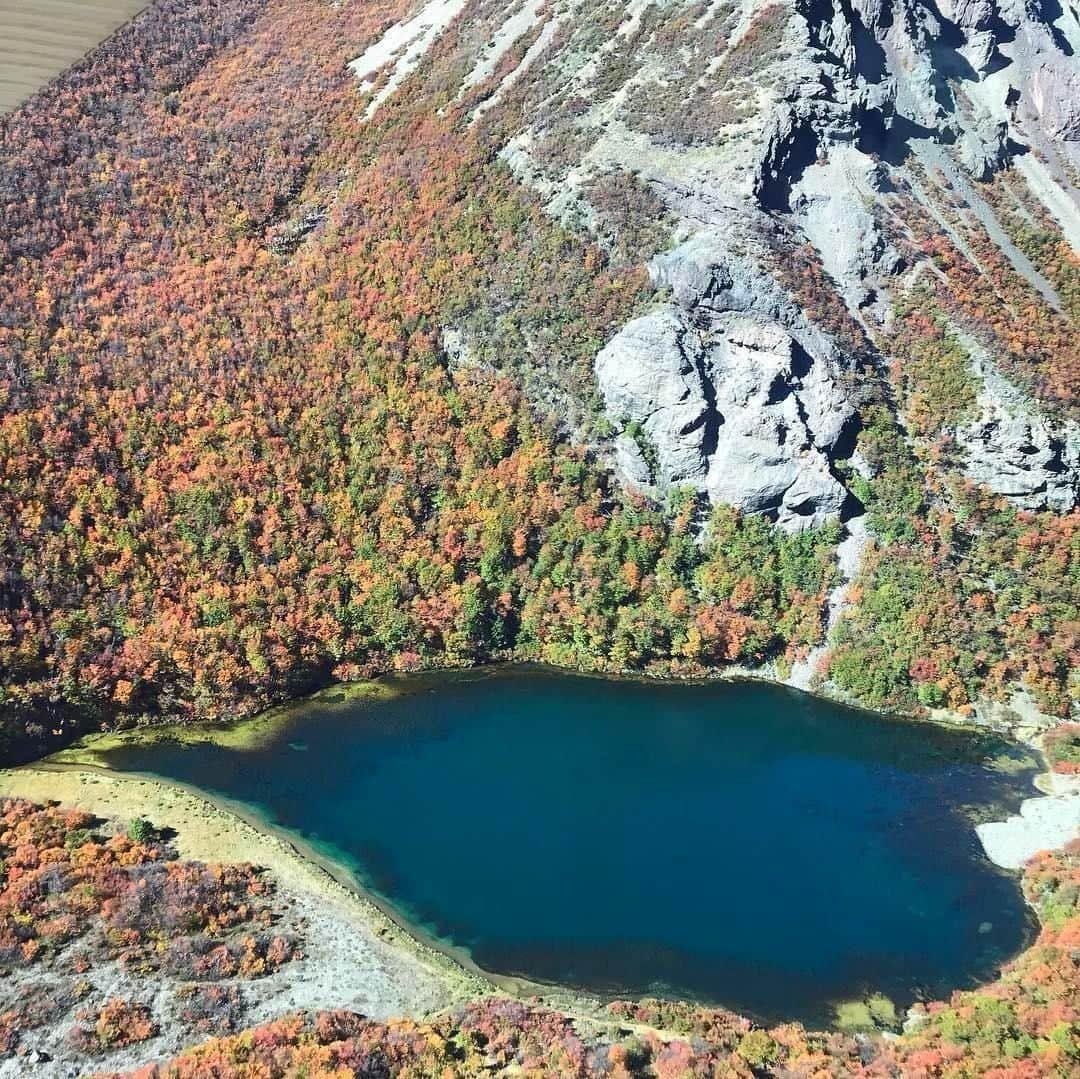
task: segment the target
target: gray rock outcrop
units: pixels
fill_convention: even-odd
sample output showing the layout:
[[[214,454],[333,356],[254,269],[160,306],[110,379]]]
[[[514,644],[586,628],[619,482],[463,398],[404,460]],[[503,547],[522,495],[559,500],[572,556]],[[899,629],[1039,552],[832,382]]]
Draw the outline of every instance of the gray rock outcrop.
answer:
[[[902,255],[877,226],[871,208],[883,185],[880,165],[854,146],[842,145],[832,149],[825,158],[809,166],[793,189],[791,201],[792,213],[821,256],[823,267],[837,285],[849,309],[858,312],[872,305],[874,320],[880,324],[887,316],[887,305],[875,304],[879,297],[878,283],[894,275],[903,265]]]
[[[1077,472],[1080,467],[1080,435],[1074,428],[1069,432],[1056,432],[1040,419],[989,407],[965,433],[962,441],[967,453],[966,472],[971,478],[1008,498],[1019,507],[1035,511],[1045,509],[1066,513],[1074,509],[1080,500]]]
[[[709,458],[705,487],[712,501],[740,506],[744,511],[774,515],[781,526],[791,529],[818,526],[839,515],[848,493],[832,472],[830,457],[854,411],[823,362],[810,358],[780,325],[735,313],[715,325],[702,367],[711,381],[718,427],[715,448]]]
[[[800,320],[789,302],[715,253],[712,262],[700,242],[658,258],[652,266],[656,282],[672,289],[673,302],[626,325],[596,356],[596,374],[609,416],[625,430],[615,450],[623,472],[641,471],[625,442],[627,429],[640,430],[655,453],[657,472],[652,478],[661,489],[686,484],[707,495],[711,502],[732,504],[749,513],[764,513],[788,530],[816,526],[839,515],[849,495],[832,470],[832,456],[851,433],[856,414],[841,379],[842,369],[827,340],[807,325],[789,329],[783,319]]]
[[[837,516],[848,497],[834,464],[850,455],[859,387],[876,380],[875,395],[903,413],[888,373],[905,358],[890,354],[896,305],[916,282],[933,281],[944,297],[968,287],[958,271],[943,269],[927,251],[935,243],[952,244],[964,264],[989,274],[992,262],[1034,288],[1054,319],[1067,311],[1046,271],[1010,237],[1010,205],[1041,228],[1058,222],[1062,236],[1080,252],[1080,25],[1075,6],[1048,6],[1032,0],[744,0],[695,8],[686,0],[644,1],[610,9],[613,30],[598,40],[590,6],[555,3],[550,46],[527,76],[544,82],[543,107],[509,123],[500,154],[518,178],[536,189],[551,214],[601,235],[595,177],[629,173],[670,216],[673,247],[650,260],[653,283],[669,293],[664,306],[628,323],[601,350],[594,363],[606,409],[622,436],[608,448],[619,478],[638,488],[690,484],[713,500],[768,514],[791,528]],[[963,436],[968,474],[1025,507],[1069,507],[1078,473],[1065,435],[1034,406],[1022,414],[987,405]],[[979,187],[1011,164],[1007,194]]]
[[[700,487],[706,468],[704,429],[709,412],[699,368],[701,349],[698,333],[684,321],[677,308],[670,307],[630,322],[596,357],[596,372],[608,413],[617,422],[638,424],[656,450],[660,481],[666,486],[689,483]]]
[[[1080,425],[1070,421],[1054,421],[996,372],[983,352],[976,347],[971,349],[981,386],[977,401],[978,415],[957,434],[957,440],[965,455],[965,472],[972,479],[1024,509],[1038,511],[1047,509],[1066,514],[1080,504]]]
[[[1080,141],[1080,65],[1074,64],[1068,65],[1057,58],[1040,64],[1031,81],[1031,103],[1047,134],[1052,138],[1064,141]]]

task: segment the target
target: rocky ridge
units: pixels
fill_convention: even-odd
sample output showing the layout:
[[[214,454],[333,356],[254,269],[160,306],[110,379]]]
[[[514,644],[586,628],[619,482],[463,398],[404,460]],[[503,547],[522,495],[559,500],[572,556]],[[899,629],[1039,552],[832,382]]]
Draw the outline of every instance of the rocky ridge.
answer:
[[[755,267],[724,258],[715,245],[692,241],[655,259],[651,266],[654,282],[671,290],[674,300],[628,324],[597,356],[596,373],[609,413],[624,425],[632,424],[655,450],[655,476],[639,467],[623,479],[634,484],[689,484],[705,492],[711,501],[738,505],[749,512],[769,513],[785,526],[818,525],[841,512],[848,494],[832,469],[831,460],[852,444],[857,415],[840,377],[847,368],[841,355]]]
[[[463,8],[473,71],[503,73],[472,113],[517,176],[540,192],[551,212],[615,249],[620,239],[595,193],[614,176],[626,176],[663,206],[671,244],[656,244],[648,267],[658,297],[653,309],[630,322],[596,354],[596,376],[615,435],[607,446],[614,469],[627,485],[656,493],[682,484],[796,530],[859,511],[837,467],[854,449],[861,400],[880,393],[889,362],[895,300],[936,270],[912,251],[908,213],[935,222],[981,272],[956,213],[990,236],[1012,271],[1059,317],[1063,300],[1042,271],[1010,240],[979,186],[1010,164],[1074,250],[1080,240],[1080,94],[1077,88],[1080,26],[1074,11],[1032,3],[965,0],[939,8],[917,0],[667,3],[558,0],[507,11]],[[971,354],[971,378],[979,385],[977,414],[952,431],[968,476],[1028,508],[1069,512],[1080,498],[1076,425],[1001,370],[992,343],[978,342]],[[785,277],[794,253],[817,265],[816,296],[801,295]],[[525,87],[533,107],[518,114],[510,106]],[[937,272],[936,290],[949,294],[960,284]]]

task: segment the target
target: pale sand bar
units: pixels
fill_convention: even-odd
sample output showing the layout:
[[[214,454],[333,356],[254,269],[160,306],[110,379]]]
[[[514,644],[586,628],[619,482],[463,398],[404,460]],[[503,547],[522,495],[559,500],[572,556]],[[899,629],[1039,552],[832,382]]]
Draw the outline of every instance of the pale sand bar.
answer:
[[[336,880],[329,867],[316,861],[287,838],[264,829],[182,787],[137,776],[117,776],[75,768],[60,771],[31,767],[0,771],[0,796],[20,797],[39,803],[53,801],[84,809],[100,817],[125,822],[140,816],[157,826],[175,829],[174,845],[181,858],[207,862],[249,862],[269,869],[283,898],[304,914],[310,923],[304,962],[291,964],[258,984],[263,1005],[253,1017],[256,1021],[299,1008],[349,1008],[377,1018],[399,1015],[424,1016],[495,988],[475,973],[467,971],[447,956],[418,942],[357,891]]]

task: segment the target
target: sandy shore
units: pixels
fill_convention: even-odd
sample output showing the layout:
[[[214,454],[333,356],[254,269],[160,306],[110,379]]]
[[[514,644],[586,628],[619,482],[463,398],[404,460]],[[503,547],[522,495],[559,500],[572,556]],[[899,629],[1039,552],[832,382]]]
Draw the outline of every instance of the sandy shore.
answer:
[[[998,822],[989,822],[977,826],[976,831],[987,857],[996,864],[1007,869],[1019,869],[1038,851],[1060,848],[1080,834],[1080,783],[1076,778],[1047,773],[1037,778],[1036,784],[1044,793],[1024,801],[1018,813]]]
[[[493,990],[493,985],[412,937],[364,896],[334,878],[331,868],[309,857],[293,843],[181,787],[141,777],[105,774],[76,768],[53,770],[43,766],[0,771],[0,794],[81,807],[98,816],[123,822],[142,816],[158,826],[176,829],[175,846],[181,858],[209,862],[250,862],[267,868],[277,883],[279,898],[289,912],[289,921],[304,925],[304,959],[286,964],[274,974],[244,985],[248,1005],[245,1022],[253,1025],[293,1010],[347,1008],[373,1017],[424,1016]],[[162,1036],[108,1060],[110,1068],[167,1058],[191,1040],[172,1023]],[[44,1078],[48,1069],[34,1071]]]

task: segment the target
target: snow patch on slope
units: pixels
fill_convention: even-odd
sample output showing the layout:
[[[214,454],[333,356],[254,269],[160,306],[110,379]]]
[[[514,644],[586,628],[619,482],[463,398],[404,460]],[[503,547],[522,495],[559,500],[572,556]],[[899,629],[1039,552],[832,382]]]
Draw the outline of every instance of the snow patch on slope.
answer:
[[[527,0],[515,9],[496,31],[491,42],[478,59],[475,65],[464,80],[463,92],[481,83],[490,78],[510,48],[524,35],[534,28],[540,19],[540,10],[548,0]]]
[[[550,45],[562,21],[561,15],[556,15],[547,21],[537,38],[527,50],[518,65],[510,72],[492,95],[477,105],[471,116],[471,122],[475,122],[488,110],[498,105],[506,92],[529,68],[532,64]]]
[[[374,75],[392,60],[395,66],[388,79],[366,108],[365,118],[370,118],[378,108],[419,64],[425,54],[465,6],[466,0],[430,0],[427,4],[409,20],[392,25],[382,37],[348,65],[361,83],[361,89],[368,90],[374,85]]]

